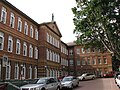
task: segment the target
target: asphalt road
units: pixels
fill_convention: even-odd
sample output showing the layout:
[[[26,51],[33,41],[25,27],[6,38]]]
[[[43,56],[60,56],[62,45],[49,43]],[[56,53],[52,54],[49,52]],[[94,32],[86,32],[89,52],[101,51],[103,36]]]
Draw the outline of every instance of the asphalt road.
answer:
[[[117,86],[114,81],[114,78],[98,78],[100,79],[90,80],[84,81],[80,81],[79,87],[74,88],[73,90],[120,90]]]

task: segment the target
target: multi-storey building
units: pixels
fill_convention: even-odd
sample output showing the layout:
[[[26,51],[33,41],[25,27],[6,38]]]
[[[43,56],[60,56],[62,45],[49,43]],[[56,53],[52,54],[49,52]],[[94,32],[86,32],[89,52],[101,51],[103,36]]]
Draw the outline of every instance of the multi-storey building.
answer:
[[[101,50],[97,48],[85,48],[85,47],[81,45],[77,45],[74,43],[68,43],[69,56],[68,60],[69,58],[69,73],[73,75],[77,75],[77,76],[82,74],[83,73],[87,72],[96,74],[98,76],[103,75],[103,73],[106,73],[112,71],[112,58],[110,53],[105,49],[106,50]]]
[[[38,51],[38,23],[37,23],[29,17],[15,7],[5,0],[0,0],[0,78],[9,79],[16,79],[33,78],[37,78],[37,69]],[[2,58],[5,56],[8,61],[7,65],[5,66],[6,68],[5,70],[2,66],[3,62],[4,63]]]
[[[65,75],[79,75],[84,72],[93,72],[97,74],[101,73],[102,72],[110,71],[112,70],[111,57],[110,53],[106,52],[103,53],[99,52],[88,52],[89,50],[84,51],[82,46],[79,46],[75,44],[69,45],[65,44],[61,39],[62,36],[56,22],[52,21],[52,22],[43,23],[39,24],[21,11],[5,0],[0,0],[0,79],[29,79],[46,76],[52,76],[57,77]]]

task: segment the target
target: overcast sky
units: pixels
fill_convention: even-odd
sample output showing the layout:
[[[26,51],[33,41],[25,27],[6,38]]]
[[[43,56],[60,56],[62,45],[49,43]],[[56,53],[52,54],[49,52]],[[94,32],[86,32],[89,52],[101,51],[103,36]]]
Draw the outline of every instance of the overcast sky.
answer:
[[[75,0],[6,0],[8,1],[20,10],[26,14],[34,20],[40,24],[40,23],[47,22],[51,22],[52,18],[52,12],[54,15],[54,22],[55,20],[57,24],[60,31],[62,35],[62,36],[61,40],[66,43],[70,42],[74,42],[72,41],[76,40],[75,35],[73,33],[74,28],[73,19],[74,16],[71,10],[72,7],[76,6],[76,4]]]

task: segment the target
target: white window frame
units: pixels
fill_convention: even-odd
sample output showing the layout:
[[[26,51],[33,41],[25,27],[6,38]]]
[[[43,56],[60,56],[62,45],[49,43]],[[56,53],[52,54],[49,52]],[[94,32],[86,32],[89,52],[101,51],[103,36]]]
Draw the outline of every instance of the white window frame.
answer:
[[[20,49],[21,51],[20,47],[21,48],[20,40],[18,39],[17,38],[16,45],[16,54],[20,54]]]
[[[2,7],[1,14],[1,22],[4,24],[6,24],[7,12],[6,8],[4,7]]]
[[[33,48],[31,44],[30,43],[29,50],[29,57],[31,57],[32,59],[33,55]]]
[[[0,38],[2,38],[2,40],[0,42],[1,46],[0,50],[3,50],[4,46],[4,33],[0,32]]]
[[[34,52],[35,55],[34,56],[35,59],[38,59],[38,48],[36,46],[34,50],[35,54]]]
[[[19,68],[18,63],[15,63],[15,70],[14,77],[15,79],[19,79]]]
[[[29,79],[32,79],[32,66],[30,64],[29,71]]]
[[[33,34],[34,32],[33,27],[34,26],[30,25],[30,35],[33,39]]]
[[[37,78],[37,67],[35,65],[34,71],[34,75],[35,73],[34,77]]]
[[[10,20],[10,27],[14,28],[15,20],[14,12],[13,14],[11,11]]]
[[[22,30],[22,21],[20,17],[18,17],[18,25],[17,29],[20,33]]]
[[[21,75],[22,73],[22,78],[21,76],[22,80],[24,78],[25,80],[26,72],[26,67],[24,63],[23,65],[21,73],[22,71]]]
[[[38,31],[39,30],[35,29],[35,39],[38,40]]]
[[[24,34],[27,35],[28,35],[28,25],[26,21],[25,20],[24,29]]]
[[[8,63],[6,67],[6,80],[10,79],[10,75],[11,69],[10,61],[8,61]]]
[[[23,56],[27,56],[27,46],[26,42],[24,42],[23,47]],[[25,52],[25,53],[24,54],[24,52]]]
[[[8,41],[8,52],[12,52],[13,50],[13,40],[12,36],[9,36]],[[10,42],[11,42],[11,43],[10,44]]]

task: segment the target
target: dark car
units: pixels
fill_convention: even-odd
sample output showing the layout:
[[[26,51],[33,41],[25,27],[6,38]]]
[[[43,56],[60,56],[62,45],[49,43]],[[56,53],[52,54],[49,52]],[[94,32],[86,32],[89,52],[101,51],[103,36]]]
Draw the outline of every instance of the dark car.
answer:
[[[114,78],[116,84],[116,79],[119,74],[120,76],[120,72],[116,72],[114,75]]]

